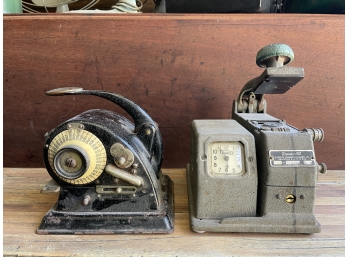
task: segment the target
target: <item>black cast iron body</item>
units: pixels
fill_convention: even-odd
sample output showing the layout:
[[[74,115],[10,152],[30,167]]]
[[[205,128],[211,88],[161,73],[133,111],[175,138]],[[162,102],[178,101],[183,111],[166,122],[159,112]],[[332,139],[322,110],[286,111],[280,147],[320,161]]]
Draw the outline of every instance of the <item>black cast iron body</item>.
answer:
[[[45,216],[36,233],[42,234],[50,233],[59,234],[84,233],[88,234],[109,233],[168,233],[173,231],[173,184],[168,176],[162,175],[161,166],[163,155],[162,139],[157,125],[145,111],[133,102],[119,95],[103,91],[81,90],[72,90],[68,88],[49,91],[49,95],[81,94],[94,95],[108,99],[123,108],[134,119],[134,124],[124,117],[108,110],[89,110],[61,124],[46,135],[44,150],[44,159],[46,167],[50,175],[61,187],[58,201]],[[142,179],[142,184],[138,186],[131,185],[129,182],[118,179],[103,171],[99,177],[91,183],[80,185],[71,185],[60,178],[49,163],[49,147],[55,137],[70,126],[70,124],[78,124],[98,138],[102,143],[106,151],[107,158],[106,165],[114,165],[114,159],[110,152],[111,146],[116,143],[120,143],[133,153],[136,165],[136,176]],[[115,193],[115,189],[126,186],[134,188],[134,193]],[[96,188],[106,189],[111,188],[110,193],[106,191],[101,193]],[[130,174],[133,167],[122,169]]]

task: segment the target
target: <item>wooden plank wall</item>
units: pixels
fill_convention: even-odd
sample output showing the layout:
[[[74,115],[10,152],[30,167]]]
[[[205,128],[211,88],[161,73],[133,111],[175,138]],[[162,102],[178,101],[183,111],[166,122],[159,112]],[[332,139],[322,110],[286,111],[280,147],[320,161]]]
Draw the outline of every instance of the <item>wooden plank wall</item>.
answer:
[[[314,144],[318,162],[325,162],[329,169],[344,169],[344,15],[244,14],[216,15],[168,15],[152,14],[130,15],[36,15],[4,16],[4,62],[3,87],[4,107],[3,111],[4,167],[43,167],[42,148],[44,134],[62,122],[86,110],[95,108],[108,109],[123,113],[120,109],[107,101],[93,96],[47,97],[45,91],[60,87],[79,87],[112,91],[125,96],[142,106],[159,125],[164,143],[164,167],[183,167],[189,160],[189,142],[190,124],[193,119],[230,119],[232,102],[247,81],[261,74],[262,69],[255,65],[255,55],[260,48],[271,43],[285,43],[291,46],[295,53],[295,61],[290,65],[304,67],[306,76],[302,81],[284,95],[270,95],[266,97],[268,104],[268,113],[301,129],[305,127],[323,128],[325,132],[325,142]]]

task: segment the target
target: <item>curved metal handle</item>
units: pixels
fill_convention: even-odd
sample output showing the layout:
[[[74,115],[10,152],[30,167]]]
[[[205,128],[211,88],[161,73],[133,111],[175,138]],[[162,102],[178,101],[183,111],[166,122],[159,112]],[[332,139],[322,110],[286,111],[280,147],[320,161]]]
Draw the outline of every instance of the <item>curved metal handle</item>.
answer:
[[[134,121],[135,125],[135,132],[146,147],[148,149],[150,156],[155,156],[151,160],[152,165],[158,175],[162,163],[163,151],[162,138],[159,131],[158,126],[146,112],[138,105],[132,101],[118,94],[105,91],[97,90],[83,90],[83,88],[71,87],[67,87],[63,88],[59,88],[51,90],[45,93],[50,96],[73,95],[93,95],[101,97],[106,99],[114,103],[119,106],[123,109],[131,116]]]
[[[64,88],[59,88],[51,90],[46,92],[46,94],[51,96],[72,95],[93,95],[101,97],[111,101],[119,106],[127,112],[131,116],[134,121],[135,125],[135,132],[137,133],[144,124],[152,124],[158,126],[147,113],[139,106],[132,101],[118,94],[105,91],[97,90],[83,90],[83,88],[71,87],[66,87]]]

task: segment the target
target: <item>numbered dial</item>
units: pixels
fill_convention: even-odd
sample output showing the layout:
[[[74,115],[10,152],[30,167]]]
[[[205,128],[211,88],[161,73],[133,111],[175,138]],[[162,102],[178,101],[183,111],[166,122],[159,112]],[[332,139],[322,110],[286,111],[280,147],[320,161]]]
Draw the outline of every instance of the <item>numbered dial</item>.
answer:
[[[48,152],[48,161],[54,173],[62,180],[67,183],[72,184],[81,185],[91,183],[99,177],[103,171],[106,164],[106,151],[101,141],[93,134],[86,130],[74,128],[63,131],[53,138],[53,139],[49,145]]]
[[[238,175],[242,173],[244,168],[243,162],[244,156],[244,149],[243,145],[239,142],[214,142],[209,145],[209,156],[210,162],[209,160],[210,170],[215,174],[219,174]]]

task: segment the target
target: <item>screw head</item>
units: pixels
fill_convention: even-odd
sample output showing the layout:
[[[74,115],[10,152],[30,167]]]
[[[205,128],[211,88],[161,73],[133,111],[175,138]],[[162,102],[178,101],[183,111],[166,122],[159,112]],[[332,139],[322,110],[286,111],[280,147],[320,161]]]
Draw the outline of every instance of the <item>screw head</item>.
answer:
[[[75,168],[77,164],[76,160],[72,158],[70,158],[66,160],[66,166],[68,166],[70,168]]]
[[[287,195],[285,199],[287,203],[291,204],[295,203],[296,199],[295,195],[290,194],[288,195]]]

